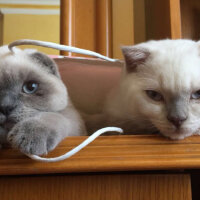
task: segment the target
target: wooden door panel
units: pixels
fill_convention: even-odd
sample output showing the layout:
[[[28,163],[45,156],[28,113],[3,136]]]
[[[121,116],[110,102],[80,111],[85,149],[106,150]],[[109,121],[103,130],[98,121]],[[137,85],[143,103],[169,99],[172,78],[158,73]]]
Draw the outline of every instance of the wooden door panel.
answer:
[[[0,177],[0,188],[1,200],[21,200],[23,199],[36,200],[40,199],[45,200],[113,200],[182,200],[191,200],[190,176],[188,175],[150,175],[117,174],[119,175],[83,175],[49,176],[27,177]]]

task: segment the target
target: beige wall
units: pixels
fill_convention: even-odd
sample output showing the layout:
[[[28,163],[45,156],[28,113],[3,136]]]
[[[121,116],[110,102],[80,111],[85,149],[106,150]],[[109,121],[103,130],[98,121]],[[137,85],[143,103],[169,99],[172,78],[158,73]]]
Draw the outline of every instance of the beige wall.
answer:
[[[40,2],[32,0],[32,1],[27,0],[27,4],[23,4],[19,3],[21,1],[16,1],[15,3],[11,3],[14,1],[6,1],[9,3],[4,4],[0,2],[0,11],[3,13],[0,16],[0,45],[7,44],[15,40],[27,38],[25,39],[31,39],[47,41],[58,43],[60,42],[59,31],[60,27],[59,26],[60,22],[59,15],[59,1],[54,1],[52,5],[48,5],[44,0]],[[56,50],[33,46],[32,48],[36,48],[48,54],[59,54],[59,51]],[[55,3],[58,2],[58,4]],[[21,11],[18,10],[21,9]]]
[[[17,14],[5,14],[4,16],[3,37],[3,44],[7,44],[15,40],[20,39],[26,38],[29,39],[34,39],[38,40],[49,41],[59,43],[59,15],[39,15]],[[41,50],[46,53],[51,54],[58,54],[60,53],[56,50],[39,47],[37,47],[37,49]],[[35,45],[33,48],[36,48]]]
[[[0,12],[0,45],[4,44],[3,43],[3,16]]]

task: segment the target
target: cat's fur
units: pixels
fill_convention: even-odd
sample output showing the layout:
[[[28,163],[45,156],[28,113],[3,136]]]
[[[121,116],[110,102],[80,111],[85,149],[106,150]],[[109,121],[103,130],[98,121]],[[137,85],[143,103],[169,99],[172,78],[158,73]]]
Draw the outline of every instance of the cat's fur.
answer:
[[[151,41],[137,45],[124,47],[122,49],[126,63],[122,75],[120,85],[109,97],[104,111],[107,117],[103,116],[106,120],[105,125],[114,125],[124,128],[125,132],[130,134],[137,133],[152,133],[159,130],[163,135],[173,139],[181,139],[196,134],[200,134],[200,99],[191,99],[191,95],[200,89],[200,43],[189,40],[168,40]],[[159,92],[163,97],[163,101],[156,101],[151,99],[144,90],[151,90]],[[177,118],[182,120],[180,126],[176,127],[169,119],[169,117]]]
[[[0,143],[4,143],[9,142],[13,147],[17,148],[24,153],[40,155],[45,154],[55,148],[58,143],[64,138],[68,136],[82,135],[86,134],[83,122],[78,113],[70,101],[66,88],[60,77],[57,67],[54,61],[47,56],[35,50],[21,50],[17,48],[14,48],[14,52],[9,51],[7,46],[0,47]],[[38,84],[38,88],[36,92],[32,94],[26,94],[22,89],[24,84],[32,80]]]

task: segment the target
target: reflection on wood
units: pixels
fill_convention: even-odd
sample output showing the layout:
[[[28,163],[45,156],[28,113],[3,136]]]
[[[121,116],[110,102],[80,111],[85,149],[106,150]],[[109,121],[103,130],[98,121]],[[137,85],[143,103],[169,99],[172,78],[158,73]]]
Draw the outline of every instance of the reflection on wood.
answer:
[[[136,135],[132,136],[102,136],[74,156],[67,160],[56,163],[42,163],[34,161],[22,154],[12,149],[5,149],[0,152],[0,175],[17,174],[31,174],[54,173],[79,172],[116,171],[145,170],[177,169],[198,168],[200,167],[200,137],[196,136],[190,137],[184,140],[178,141],[171,141],[161,136],[145,135]],[[63,154],[82,142],[87,137],[81,136],[83,137],[70,137],[63,141],[53,152],[48,155],[51,157],[57,156]]]

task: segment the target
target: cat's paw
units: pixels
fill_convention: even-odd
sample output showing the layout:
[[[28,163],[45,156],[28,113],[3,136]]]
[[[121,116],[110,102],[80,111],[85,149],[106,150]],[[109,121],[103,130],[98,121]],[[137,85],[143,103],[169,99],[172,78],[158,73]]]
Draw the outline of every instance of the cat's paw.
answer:
[[[9,143],[14,147],[18,149],[22,152],[26,154],[40,155],[47,154],[47,153],[55,148],[59,142],[58,135],[56,131],[49,128],[45,126],[38,121],[34,120],[30,121],[27,121],[16,124],[13,128],[8,134],[7,138]]]

